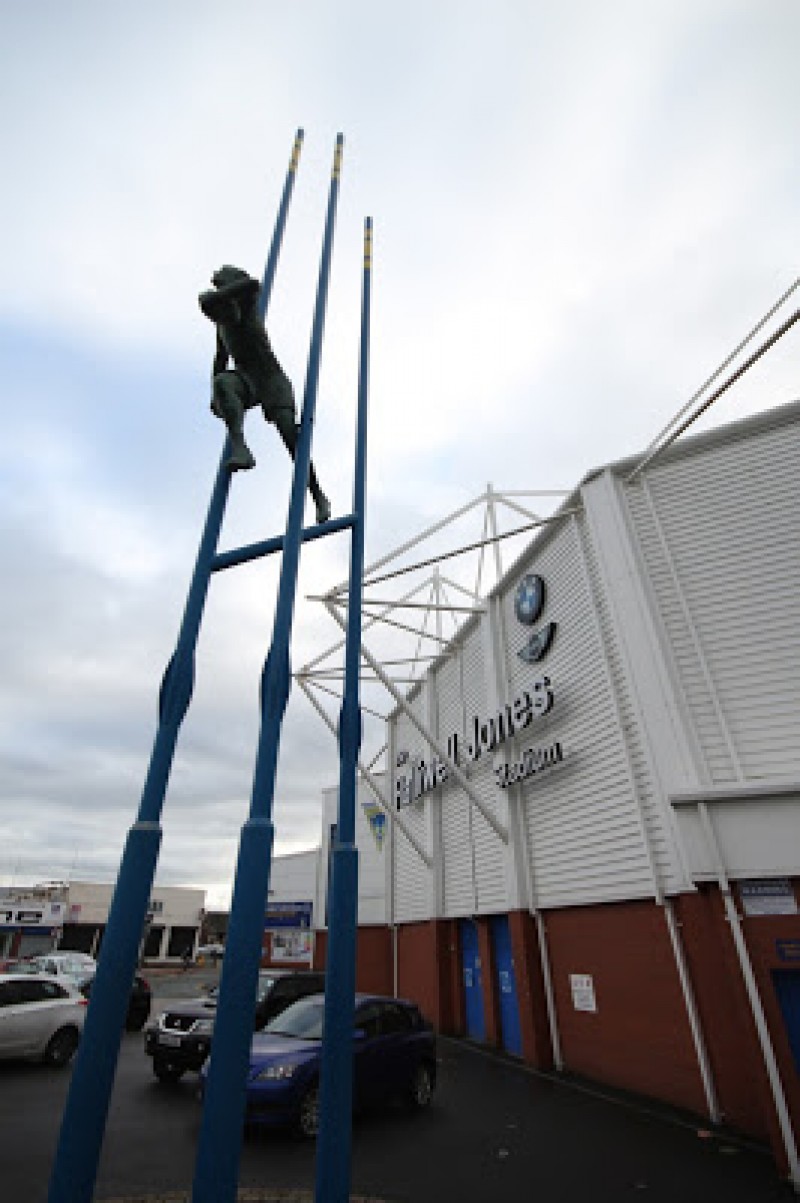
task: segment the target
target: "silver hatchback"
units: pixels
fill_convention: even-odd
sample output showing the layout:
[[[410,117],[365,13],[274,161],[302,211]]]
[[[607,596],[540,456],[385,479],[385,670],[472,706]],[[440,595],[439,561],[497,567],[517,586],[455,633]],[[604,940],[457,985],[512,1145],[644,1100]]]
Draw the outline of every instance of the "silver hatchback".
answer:
[[[19,974],[11,972],[0,977],[0,1058],[23,1058],[43,1061],[54,1066],[66,1066],[71,1060],[78,1045],[85,1021],[87,1001],[70,981],[41,974]]]

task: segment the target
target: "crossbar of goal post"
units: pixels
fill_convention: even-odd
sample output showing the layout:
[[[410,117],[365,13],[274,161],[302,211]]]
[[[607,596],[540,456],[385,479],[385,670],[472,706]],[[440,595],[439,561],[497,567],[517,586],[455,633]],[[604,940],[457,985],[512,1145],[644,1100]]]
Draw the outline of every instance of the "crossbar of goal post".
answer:
[[[176,647],[163,677],[159,697],[159,720],[136,823],[129,829],[106,927],[84,1030],[73,1070],[50,1180],[48,1203],[91,1203],[129,997],[153,884],[162,834],[160,819],[180,728],[193,693],[196,646],[218,540],[227,501],[231,472],[225,465],[231,448],[226,437],[202,534]],[[272,287],[303,139],[303,129],[296,133],[259,297],[259,314],[264,319]]]
[[[237,1195],[241,1137],[245,1111],[247,1077],[274,837],[272,814],[281,728],[291,685],[290,650],[305,501],[311,458],[311,446],[343,145],[341,133],[336,141],[308,363],[271,643],[261,678],[261,722],[248,819],[242,828],[214,1030],[213,1053],[209,1065],[192,1192],[192,1203],[234,1203]]]

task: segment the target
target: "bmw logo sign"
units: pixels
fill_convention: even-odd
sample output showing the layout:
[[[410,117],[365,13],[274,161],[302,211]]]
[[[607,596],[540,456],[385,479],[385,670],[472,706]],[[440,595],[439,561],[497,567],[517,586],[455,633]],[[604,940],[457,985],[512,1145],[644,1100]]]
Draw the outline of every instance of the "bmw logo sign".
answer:
[[[545,597],[545,587],[543,578],[539,575],[527,574],[519,583],[514,596],[514,609],[517,620],[523,625],[530,626],[536,622],[543,609]]]

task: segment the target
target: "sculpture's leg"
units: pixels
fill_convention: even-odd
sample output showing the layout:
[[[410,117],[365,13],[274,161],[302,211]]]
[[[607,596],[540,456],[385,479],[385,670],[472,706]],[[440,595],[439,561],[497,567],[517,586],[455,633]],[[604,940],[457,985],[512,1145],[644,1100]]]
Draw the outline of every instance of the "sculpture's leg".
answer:
[[[329,500],[322,491],[319,485],[314,466],[313,461],[311,461],[309,471],[309,490],[315,503],[317,524],[321,524],[329,520],[331,515],[331,505]]]
[[[271,411],[268,419],[275,424],[293,460],[294,460],[297,441],[297,427],[294,417],[294,411],[284,407],[280,409]],[[309,469],[308,487],[316,508],[316,520],[319,525],[330,519],[331,511],[330,502],[321,489],[312,460]]]
[[[225,422],[230,436],[231,450],[225,465],[230,471],[250,469],[255,466],[255,459],[245,441],[243,433],[244,414],[249,402],[249,390],[240,376],[235,371],[225,371],[214,376],[212,407],[213,412]]]

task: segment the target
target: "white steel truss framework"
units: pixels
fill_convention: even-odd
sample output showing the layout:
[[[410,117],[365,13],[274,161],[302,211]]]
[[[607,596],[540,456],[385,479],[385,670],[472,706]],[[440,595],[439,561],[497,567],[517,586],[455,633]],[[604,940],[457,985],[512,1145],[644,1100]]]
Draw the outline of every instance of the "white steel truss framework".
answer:
[[[508,539],[519,541],[534,530],[566,516],[564,509],[552,517],[543,517],[525,504],[535,499],[563,500],[568,491],[495,491],[490,483],[483,493],[365,568],[363,583],[362,685],[377,694],[384,711],[362,703],[362,711],[385,725],[393,704],[401,709],[435,754],[447,764],[473,805],[503,842],[508,843],[508,831],[488,808],[430,729],[409,706],[406,695],[421,679],[428,665],[450,647],[465,620],[484,611],[484,595],[503,574],[501,544]],[[344,670],[341,660],[344,637],[331,645],[293,675],[295,680],[336,738],[337,720],[323,704],[320,694],[341,700]],[[386,751],[385,741],[369,761],[358,760],[359,773],[383,810],[428,868],[433,863],[430,855],[391,804],[372,771]],[[452,530],[465,517],[471,524],[477,517],[481,537],[440,549],[423,559],[404,563],[410,552]],[[320,602],[344,632],[349,586],[344,582],[311,599]],[[392,598],[390,583],[426,572],[407,592]],[[441,572],[442,561],[458,561],[451,577]],[[487,553],[491,554],[493,572],[487,570]],[[380,593],[371,596],[369,590],[380,583]],[[511,516],[516,525],[504,530]],[[382,646],[368,646],[366,635],[371,630],[370,643]]]

